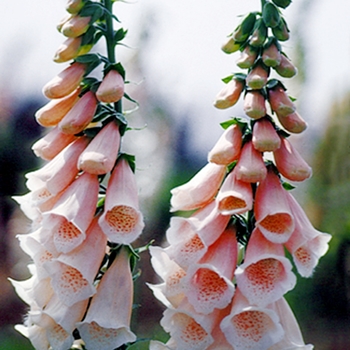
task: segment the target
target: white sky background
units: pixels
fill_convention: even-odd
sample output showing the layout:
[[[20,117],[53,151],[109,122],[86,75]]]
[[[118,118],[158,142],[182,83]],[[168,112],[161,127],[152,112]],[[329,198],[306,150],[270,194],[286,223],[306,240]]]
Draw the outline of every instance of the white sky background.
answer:
[[[145,76],[156,93],[161,93],[177,111],[190,115],[197,124],[194,139],[196,147],[209,148],[221,133],[219,123],[234,115],[242,115],[240,108],[223,111],[215,109],[212,105],[213,99],[222,86],[220,79],[237,70],[235,63],[238,54],[226,55],[220,49],[221,44],[238,23],[237,15],[260,8],[260,0],[179,0],[175,1],[161,0],[141,0],[132,4],[116,3],[114,7],[116,15],[122,22],[123,27],[129,29],[126,42],[132,46],[137,45],[138,36],[146,14],[153,13],[155,20],[153,33],[156,35],[147,49]],[[56,24],[65,14],[66,0],[23,0],[9,1],[1,0],[0,21],[0,91],[14,91],[17,96],[40,95],[42,86],[67,65],[52,62],[53,53],[65,38],[55,30]],[[310,130],[322,131],[322,122],[333,98],[340,98],[349,87],[350,67],[350,3],[346,0],[313,0],[311,16],[304,25],[308,47],[309,81],[302,97],[298,96],[303,103],[303,117],[308,121]],[[300,6],[304,0],[295,0],[284,12],[293,33]],[[293,44],[289,40],[285,45],[285,51],[292,56]]]

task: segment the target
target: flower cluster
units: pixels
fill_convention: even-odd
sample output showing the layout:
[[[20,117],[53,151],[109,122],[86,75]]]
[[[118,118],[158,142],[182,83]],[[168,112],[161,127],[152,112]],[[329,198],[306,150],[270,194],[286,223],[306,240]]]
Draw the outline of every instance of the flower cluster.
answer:
[[[133,298],[133,280],[129,257],[134,254],[130,244],[138,238],[144,226],[142,214],[139,209],[137,187],[133,167],[132,157],[121,153],[120,148],[126,122],[121,109],[121,100],[124,95],[124,72],[120,63],[114,63],[113,48],[124,36],[125,30],[114,31],[112,25],[111,1],[96,2],[80,0],[69,0],[66,8],[69,14],[58,26],[59,30],[67,39],[58,50],[53,59],[57,62],[71,61],[69,65],[43,87],[43,93],[50,101],[36,113],[35,117],[42,126],[50,128],[46,135],[34,144],[33,149],[36,155],[47,161],[41,169],[26,174],[28,194],[17,198],[23,211],[32,221],[31,232],[18,237],[22,248],[33,260],[29,267],[32,277],[24,281],[11,281],[20,297],[29,305],[29,311],[23,325],[17,325],[16,329],[30,339],[36,350],[66,350],[71,347],[75,339],[81,338],[87,349],[112,350],[137,339],[130,327]],[[106,36],[110,57],[86,53],[102,36]],[[101,63],[105,63],[102,81],[87,75]]]
[[[297,70],[281,49],[280,41],[289,39],[289,31],[280,9],[289,6],[290,0],[263,1],[262,12],[249,13],[235,30],[223,48],[228,53],[240,50],[242,54],[237,63],[240,68],[248,69],[247,74],[237,73],[223,80],[227,84],[219,93],[214,103],[217,108],[223,109],[233,106],[244,92],[244,110],[248,123],[236,118],[222,124],[225,131],[208,154],[208,163],[188,182],[172,190],[171,211],[191,211],[187,218],[176,216],[172,217],[166,236],[168,243],[167,248],[151,247],[151,262],[162,283],[150,286],[156,296],[167,308],[160,323],[171,336],[166,345],[156,341],[151,342],[151,349],[221,349],[254,349],[259,350],[312,349],[313,345],[305,345],[299,327],[291,310],[284,298],[284,294],[294,288],[296,281],[292,263],[285,255],[285,249],[290,253],[297,271],[303,277],[310,277],[320,257],[326,253],[330,236],[315,229],[298,203],[290,192],[291,186],[284,181],[303,181],[311,176],[312,170],[288,139],[289,133],[301,133],[306,127],[306,123],[296,111],[296,107],[281,81],[277,79],[269,79],[271,70],[283,77],[293,77]]]

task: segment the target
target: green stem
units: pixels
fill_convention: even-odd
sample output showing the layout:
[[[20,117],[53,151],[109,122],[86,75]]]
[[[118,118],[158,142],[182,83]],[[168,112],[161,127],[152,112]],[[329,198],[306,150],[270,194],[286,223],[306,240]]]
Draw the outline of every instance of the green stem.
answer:
[[[108,14],[112,12],[112,8],[113,4],[111,0],[102,0],[104,1],[104,5],[108,12],[105,16],[106,26],[106,36],[105,34],[107,49],[107,56],[110,63],[112,64],[116,63],[115,47],[114,38],[113,18]],[[117,113],[122,113],[122,103],[120,99],[119,101],[114,104],[114,107]]]
[[[267,0],[261,0],[261,8],[262,10],[265,4],[266,4]]]

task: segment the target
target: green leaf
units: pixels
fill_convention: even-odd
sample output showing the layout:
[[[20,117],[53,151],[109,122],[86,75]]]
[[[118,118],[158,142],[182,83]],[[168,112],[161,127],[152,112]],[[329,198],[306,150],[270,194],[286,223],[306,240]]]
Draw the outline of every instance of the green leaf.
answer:
[[[120,30],[115,31],[114,36],[114,42],[117,43],[123,40],[125,37],[128,31],[129,30],[125,30],[122,28],[118,29]]]
[[[294,189],[296,187],[287,182],[282,182],[282,185],[285,190],[289,191]]]

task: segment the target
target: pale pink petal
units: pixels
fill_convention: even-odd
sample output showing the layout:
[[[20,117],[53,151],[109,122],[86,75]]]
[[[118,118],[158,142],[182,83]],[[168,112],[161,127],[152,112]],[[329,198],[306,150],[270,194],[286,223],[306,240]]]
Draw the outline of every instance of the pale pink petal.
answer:
[[[20,326],[19,324],[14,326],[15,329],[24,336],[30,340],[33,346],[36,350],[48,350],[50,345],[47,337],[45,328],[40,327],[36,325],[27,326],[21,325]]]
[[[241,151],[242,139],[242,133],[239,126],[237,124],[233,124],[226,129],[214,146],[208,154],[208,162],[215,163],[219,165],[227,165],[238,159]]]
[[[209,163],[204,167],[188,182],[171,190],[172,197],[170,201],[171,205],[171,210],[172,212],[180,210],[191,210],[201,208],[213,200],[223,180],[226,173],[226,167],[223,165],[218,165],[213,163]]]
[[[78,161],[78,168],[92,174],[106,174],[112,170],[118,155],[120,144],[120,134],[118,125],[112,121],[102,128],[85,150],[81,154]]]
[[[287,199],[286,191],[282,186],[279,178],[272,169],[269,169],[268,173],[264,181],[261,182],[257,188],[255,199],[255,205],[254,210],[256,221],[256,225],[267,239],[275,243],[285,243],[291,235],[295,227],[294,218]]]
[[[229,343],[226,338],[220,327],[220,323],[218,323],[216,327],[214,329],[211,334],[214,340],[214,342],[205,350],[234,350],[234,347],[230,344]]]
[[[129,244],[138,238],[142,231],[144,226],[143,217],[139,209],[138,194],[135,176],[126,160],[122,157],[117,163],[109,180],[106,194],[104,212],[99,220],[99,224],[109,240],[115,243]]]
[[[290,307],[284,298],[282,298],[273,304],[272,309],[274,309],[278,315],[283,328],[285,332],[284,338],[279,342],[268,349],[269,350],[298,350],[296,349],[305,350],[312,350],[314,345],[305,345],[299,326],[292,311]]]
[[[229,343],[236,349],[243,349],[256,350],[267,349],[278,342],[283,338],[284,332],[279,322],[277,314],[271,309],[254,306],[251,306],[247,300],[237,287],[233,300],[231,313],[223,319],[220,325],[221,329]]]
[[[278,171],[285,177],[289,180],[294,181],[304,181],[312,175],[312,169],[301,156],[291,143],[285,138],[281,136],[281,144],[280,148],[275,150],[273,154]]]
[[[43,213],[43,227],[50,227],[51,236],[47,240],[52,240],[58,252],[68,253],[82,243],[85,238],[85,232],[90,225],[94,216],[95,211],[98,198],[99,184],[97,176],[86,173],[84,173],[67,188],[58,201],[50,211]]]
[[[280,147],[281,143],[280,137],[278,135],[274,127],[270,121],[266,118],[262,118],[254,123],[252,135],[252,142],[255,149],[261,152],[274,151]]]
[[[129,257],[129,253],[125,248],[121,248],[116,258],[102,278],[97,290],[97,294],[93,297],[86,316],[83,321],[78,323],[77,326],[81,336],[87,347],[96,350],[112,350],[126,343],[131,342],[136,340],[136,336],[130,331],[130,323],[133,299],[133,282],[130,268]]]
[[[243,147],[241,154],[235,169],[236,179],[243,181],[253,183],[262,181],[266,176],[267,171],[262,157],[262,153],[256,150],[253,146],[252,141],[248,141]]]
[[[241,181],[236,178],[235,171],[232,171],[226,178],[217,195],[216,200],[218,208],[218,211],[224,215],[229,215],[242,214],[252,209],[253,201],[253,193],[251,184],[247,182]]]
[[[254,229],[249,241],[245,257],[244,263],[238,267],[235,274],[238,288],[251,304],[263,307],[281,298],[285,293],[294,288],[296,282],[296,278],[292,271],[292,265],[288,259],[284,256],[284,250],[282,245],[273,243],[269,241],[262,235],[258,229]]]
[[[149,350],[174,350],[178,347],[177,346],[173,341],[172,344],[174,346],[171,346],[171,344],[168,344],[169,342],[166,344],[162,343],[159,341],[151,340],[150,343]]]

